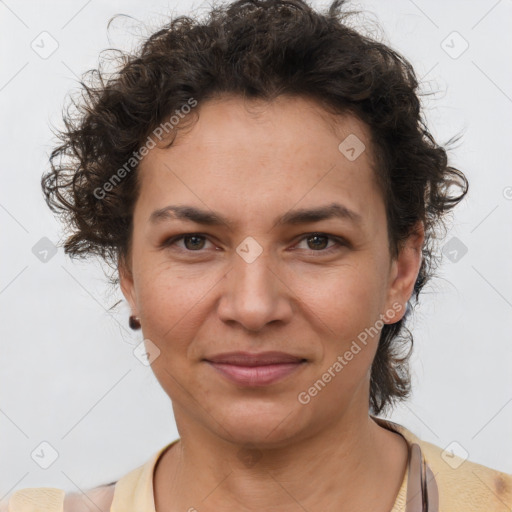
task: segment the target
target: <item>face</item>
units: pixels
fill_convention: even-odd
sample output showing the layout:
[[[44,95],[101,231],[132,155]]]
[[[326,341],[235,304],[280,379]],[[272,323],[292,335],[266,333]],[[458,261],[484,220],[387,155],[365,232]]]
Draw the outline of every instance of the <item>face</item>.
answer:
[[[135,315],[139,316],[149,353],[155,345],[161,353],[151,364],[156,377],[172,401],[180,435],[192,430],[242,443],[281,444],[306,437],[337,424],[344,415],[367,415],[370,371],[383,323],[394,323],[402,317],[419,269],[423,233],[411,238],[397,259],[390,258],[384,201],[375,181],[368,128],[354,117],[332,117],[310,99],[281,96],[272,103],[248,101],[234,97],[212,100],[198,106],[199,118],[187,131],[179,134],[171,148],[152,148],[139,166],[141,186],[134,213],[132,255],[127,265],[120,266],[121,288]],[[233,352],[260,353],[278,351],[300,361],[259,370],[236,367],[228,376],[228,366],[211,363],[216,355]],[[164,211],[169,206],[183,209]]]

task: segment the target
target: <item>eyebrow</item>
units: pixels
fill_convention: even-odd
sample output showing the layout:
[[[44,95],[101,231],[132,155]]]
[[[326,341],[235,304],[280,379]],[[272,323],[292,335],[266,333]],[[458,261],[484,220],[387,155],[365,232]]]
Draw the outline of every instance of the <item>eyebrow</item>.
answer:
[[[339,218],[360,225],[363,219],[360,214],[339,203],[331,203],[331,204],[314,208],[292,210],[279,217],[274,220],[274,225],[278,223],[289,225],[295,225],[316,222],[333,218]],[[149,223],[154,225],[169,220],[182,220],[210,226],[217,226],[223,224],[231,228],[233,223],[219,213],[201,209],[193,206],[176,205],[170,205],[152,212],[149,218]]]

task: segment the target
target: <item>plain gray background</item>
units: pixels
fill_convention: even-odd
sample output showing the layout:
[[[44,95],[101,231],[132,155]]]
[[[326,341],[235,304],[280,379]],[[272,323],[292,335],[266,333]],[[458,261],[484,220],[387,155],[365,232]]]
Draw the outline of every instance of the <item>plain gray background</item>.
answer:
[[[73,492],[119,479],[177,436],[170,402],[149,369],[134,358],[133,351],[143,334],[129,330],[126,304],[113,313],[107,309],[122,297],[120,290],[110,295],[100,263],[71,261],[61,249],[44,263],[35,254],[44,237],[56,245],[63,235],[62,228],[44,203],[39,182],[53,144],[50,123],[60,126],[60,113],[67,94],[76,88],[78,75],[96,66],[99,52],[108,47],[128,48],[165,21],[165,14],[203,13],[209,6],[198,2],[73,0],[38,2],[0,1],[1,64],[0,68],[1,154],[0,220],[1,224],[0,306],[1,355],[0,360],[0,499],[21,487],[54,486]],[[395,0],[351,3],[370,12],[360,23],[380,22],[384,29],[383,38],[412,62],[427,91],[438,91],[423,102],[432,131],[440,144],[463,130],[463,140],[450,154],[451,163],[465,172],[470,182],[470,193],[456,209],[440,274],[424,291],[421,306],[411,327],[416,337],[412,361],[414,396],[389,416],[422,438],[444,448],[451,445],[456,453],[465,450],[471,460],[512,474],[512,314],[512,175],[511,171],[512,57],[509,30],[512,20],[511,0],[451,1]],[[59,455],[48,469],[41,468],[30,456],[47,441]],[[136,18],[115,21],[107,34],[108,19],[119,12]],[[53,45],[59,45],[51,55],[40,55]]]

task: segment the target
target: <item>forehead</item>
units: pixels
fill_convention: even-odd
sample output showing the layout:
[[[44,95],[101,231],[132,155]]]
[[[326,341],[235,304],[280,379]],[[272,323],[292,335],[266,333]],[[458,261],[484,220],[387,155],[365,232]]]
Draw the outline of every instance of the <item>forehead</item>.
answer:
[[[365,124],[349,114],[336,116],[327,112],[315,101],[301,97],[280,96],[273,102],[249,100],[238,97],[228,97],[211,100],[197,106],[191,123],[182,133],[178,130],[176,138],[169,148],[158,146],[150,150],[139,166],[141,186],[137,208],[148,222],[153,211],[178,201],[203,207],[221,208],[234,218],[269,211],[288,210],[294,205],[302,207],[337,202],[364,215],[381,201],[374,174],[369,131]]]

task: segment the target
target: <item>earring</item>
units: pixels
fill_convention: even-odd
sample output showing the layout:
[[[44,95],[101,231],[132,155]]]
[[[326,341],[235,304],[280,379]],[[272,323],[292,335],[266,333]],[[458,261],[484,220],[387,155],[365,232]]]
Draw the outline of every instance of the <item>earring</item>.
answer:
[[[129,318],[129,325],[131,329],[136,330],[140,329],[141,327],[140,318],[133,315],[132,314]]]

